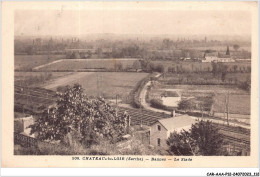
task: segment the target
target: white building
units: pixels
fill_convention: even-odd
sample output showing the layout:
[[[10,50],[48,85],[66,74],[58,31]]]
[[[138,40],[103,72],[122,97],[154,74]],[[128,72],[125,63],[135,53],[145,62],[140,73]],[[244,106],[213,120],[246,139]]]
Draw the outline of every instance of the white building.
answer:
[[[181,99],[181,97],[178,92],[174,91],[165,91],[165,92],[161,94],[161,99],[163,103],[163,105],[169,106],[172,107],[177,107],[179,102]]]
[[[200,60],[203,62],[234,62],[236,61],[232,58],[231,58],[229,50],[229,47],[227,47],[227,49],[226,54],[222,54],[218,52],[214,52],[206,53],[205,52],[204,59]]]
[[[205,58],[200,61],[204,62],[213,62],[217,61],[218,57],[218,53],[216,52],[212,52],[210,53],[205,53],[204,57]]]
[[[219,58],[218,57],[217,62],[235,62],[235,60],[231,58]]]
[[[196,123],[196,119],[197,118],[186,115],[182,115],[171,118],[161,119],[158,120],[158,121],[151,125],[150,132],[150,144],[154,146],[155,147],[161,147],[165,149],[169,148],[168,147],[166,142],[171,133],[175,131],[178,132],[179,132],[184,129],[185,130],[189,130],[191,127],[191,125]]]
[[[28,116],[30,117],[16,118],[14,120],[14,131],[17,133],[22,133],[27,135],[28,136],[34,137],[34,135],[30,135],[31,128],[27,128],[34,123],[34,120],[32,116]]]

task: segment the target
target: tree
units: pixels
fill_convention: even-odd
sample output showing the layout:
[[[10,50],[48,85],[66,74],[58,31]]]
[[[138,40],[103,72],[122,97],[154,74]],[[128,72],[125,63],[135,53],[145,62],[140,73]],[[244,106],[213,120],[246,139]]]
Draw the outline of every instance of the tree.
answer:
[[[150,61],[147,59],[142,59],[144,60],[140,60],[142,70],[145,71],[150,71]]]
[[[224,82],[225,81],[228,68],[228,66],[223,64],[224,63],[218,63],[212,62],[212,72],[214,77],[215,77],[220,74],[221,74],[221,80]]]
[[[195,105],[193,101],[192,100],[188,100],[184,99],[186,100],[181,100],[178,104],[178,109],[181,110],[185,110],[185,111],[189,110],[193,110],[195,107]]]
[[[241,81],[240,87],[245,90],[248,91],[252,90],[251,89],[251,78],[249,77],[247,77],[246,81],[242,82]]]
[[[121,71],[123,68],[123,64],[119,61],[114,63],[114,67],[115,71]]]
[[[192,125],[190,133],[190,137],[194,140],[194,144],[198,150],[198,154],[206,156],[215,155],[219,155],[219,154],[221,151],[221,147],[223,143],[223,139],[222,135],[218,132],[219,130],[218,128],[214,127],[210,121],[200,121],[197,123]]]
[[[33,55],[34,54],[34,50],[33,46],[29,45],[31,46],[27,46],[26,49],[26,53],[29,55]]]
[[[78,135],[79,142],[82,142],[87,145],[90,145],[94,143],[99,143],[99,139],[105,139],[111,142],[115,142],[121,139],[126,132],[125,115],[118,116],[115,109],[108,104],[102,99],[95,99],[91,100],[87,98],[83,91],[82,87],[78,84],[75,84],[73,87],[67,86],[64,92],[58,94],[59,99],[57,101],[57,105],[48,111],[46,111],[38,118],[34,124],[30,126],[31,130],[31,134],[36,133],[38,140],[57,140],[64,141],[65,137],[72,131],[76,132],[79,136]]]
[[[157,67],[157,71],[163,73],[165,72],[165,68],[163,64],[159,64]]]
[[[234,65],[233,68],[234,72],[238,72],[237,71],[238,66],[236,65]]]
[[[223,143],[223,139],[222,135],[218,132],[218,128],[214,127],[210,121],[199,121],[191,126],[191,129],[188,131],[183,130],[179,133],[174,132],[170,134],[169,138],[167,140],[167,144],[169,147],[170,152],[171,152],[176,155],[201,155],[206,156],[221,155],[223,151],[221,147],[222,147]]]
[[[218,63],[218,67],[219,71],[221,74],[221,79],[223,83],[226,79],[226,76],[228,68],[228,66],[221,63]]]
[[[237,51],[240,47],[240,46],[236,44],[234,45],[233,46],[234,50]]]
[[[95,51],[99,58],[100,57],[101,57],[103,52],[102,49],[103,48],[97,48],[96,51]]]
[[[178,134],[175,130],[173,133],[172,132],[166,142],[169,147],[169,151],[173,153],[175,155],[191,155],[195,155],[192,148],[191,144],[191,140],[188,132],[184,130],[179,133]]]
[[[173,41],[171,41],[171,40],[167,38],[168,39],[163,39],[162,44],[162,49],[171,49],[169,48],[173,45]]]
[[[142,68],[141,67],[141,65],[139,61],[137,59],[133,64],[132,68],[136,70],[137,73],[138,69]]]

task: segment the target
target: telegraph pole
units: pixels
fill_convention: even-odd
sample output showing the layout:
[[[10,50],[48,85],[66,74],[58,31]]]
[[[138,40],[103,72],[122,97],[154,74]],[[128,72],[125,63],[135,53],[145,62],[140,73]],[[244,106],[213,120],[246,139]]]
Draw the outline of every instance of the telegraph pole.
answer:
[[[101,96],[100,89],[102,80],[102,76],[100,76],[98,72],[96,72],[97,84],[97,95],[98,97]]]
[[[118,100],[118,94],[116,94],[116,115],[117,117],[118,109],[118,103],[117,98]]]
[[[229,126],[229,93],[228,91],[227,100],[227,106],[226,104],[227,108],[226,107],[227,110],[227,122]]]
[[[229,91],[225,97],[225,104],[227,119],[227,125],[229,125]]]
[[[141,117],[141,122],[140,127],[142,127],[142,123],[144,122],[142,122],[143,116],[143,107],[141,103],[142,103],[142,101],[140,97],[139,99],[141,107],[141,114],[142,112]]]

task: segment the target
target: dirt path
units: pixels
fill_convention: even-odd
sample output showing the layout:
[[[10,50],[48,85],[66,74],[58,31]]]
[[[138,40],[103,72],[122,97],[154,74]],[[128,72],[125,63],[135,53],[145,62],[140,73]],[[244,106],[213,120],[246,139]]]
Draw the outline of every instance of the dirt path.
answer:
[[[171,113],[168,111],[163,110],[151,107],[149,103],[147,103],[145,98],[146,96],[148,87],[151,85],[151,81],[147,82],[140,93],[140,102],[144,109],[153,110],[151,111],[165,113],[170,115]],[[157,78],[162,74],[158,74],[154,77],[158,77]]]
[[[94,72],[77,72],[70,75],[67,75],[63,77],[58,78],[53,80],[47,84],[45,85],[44,86],[45,89],[53,89],[59,87],[57,86],[67,85],[77,80],[78,79],[79,79],[86,76],[86,75],[90,75],[96,73]]]
[[[59,59],[61,60],[57,60],[43,65],[38,66],[33,68],[33,70],[37,70],[46,66],[53,65],[51,64],[57,63],[63,61],[63,59]]]

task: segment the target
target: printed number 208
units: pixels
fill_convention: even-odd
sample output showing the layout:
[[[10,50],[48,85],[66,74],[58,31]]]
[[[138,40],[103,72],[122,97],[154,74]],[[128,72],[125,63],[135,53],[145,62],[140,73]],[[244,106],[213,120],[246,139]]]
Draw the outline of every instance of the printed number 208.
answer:
[[[72,157],[72,160],[80,160],[79,157]]]

